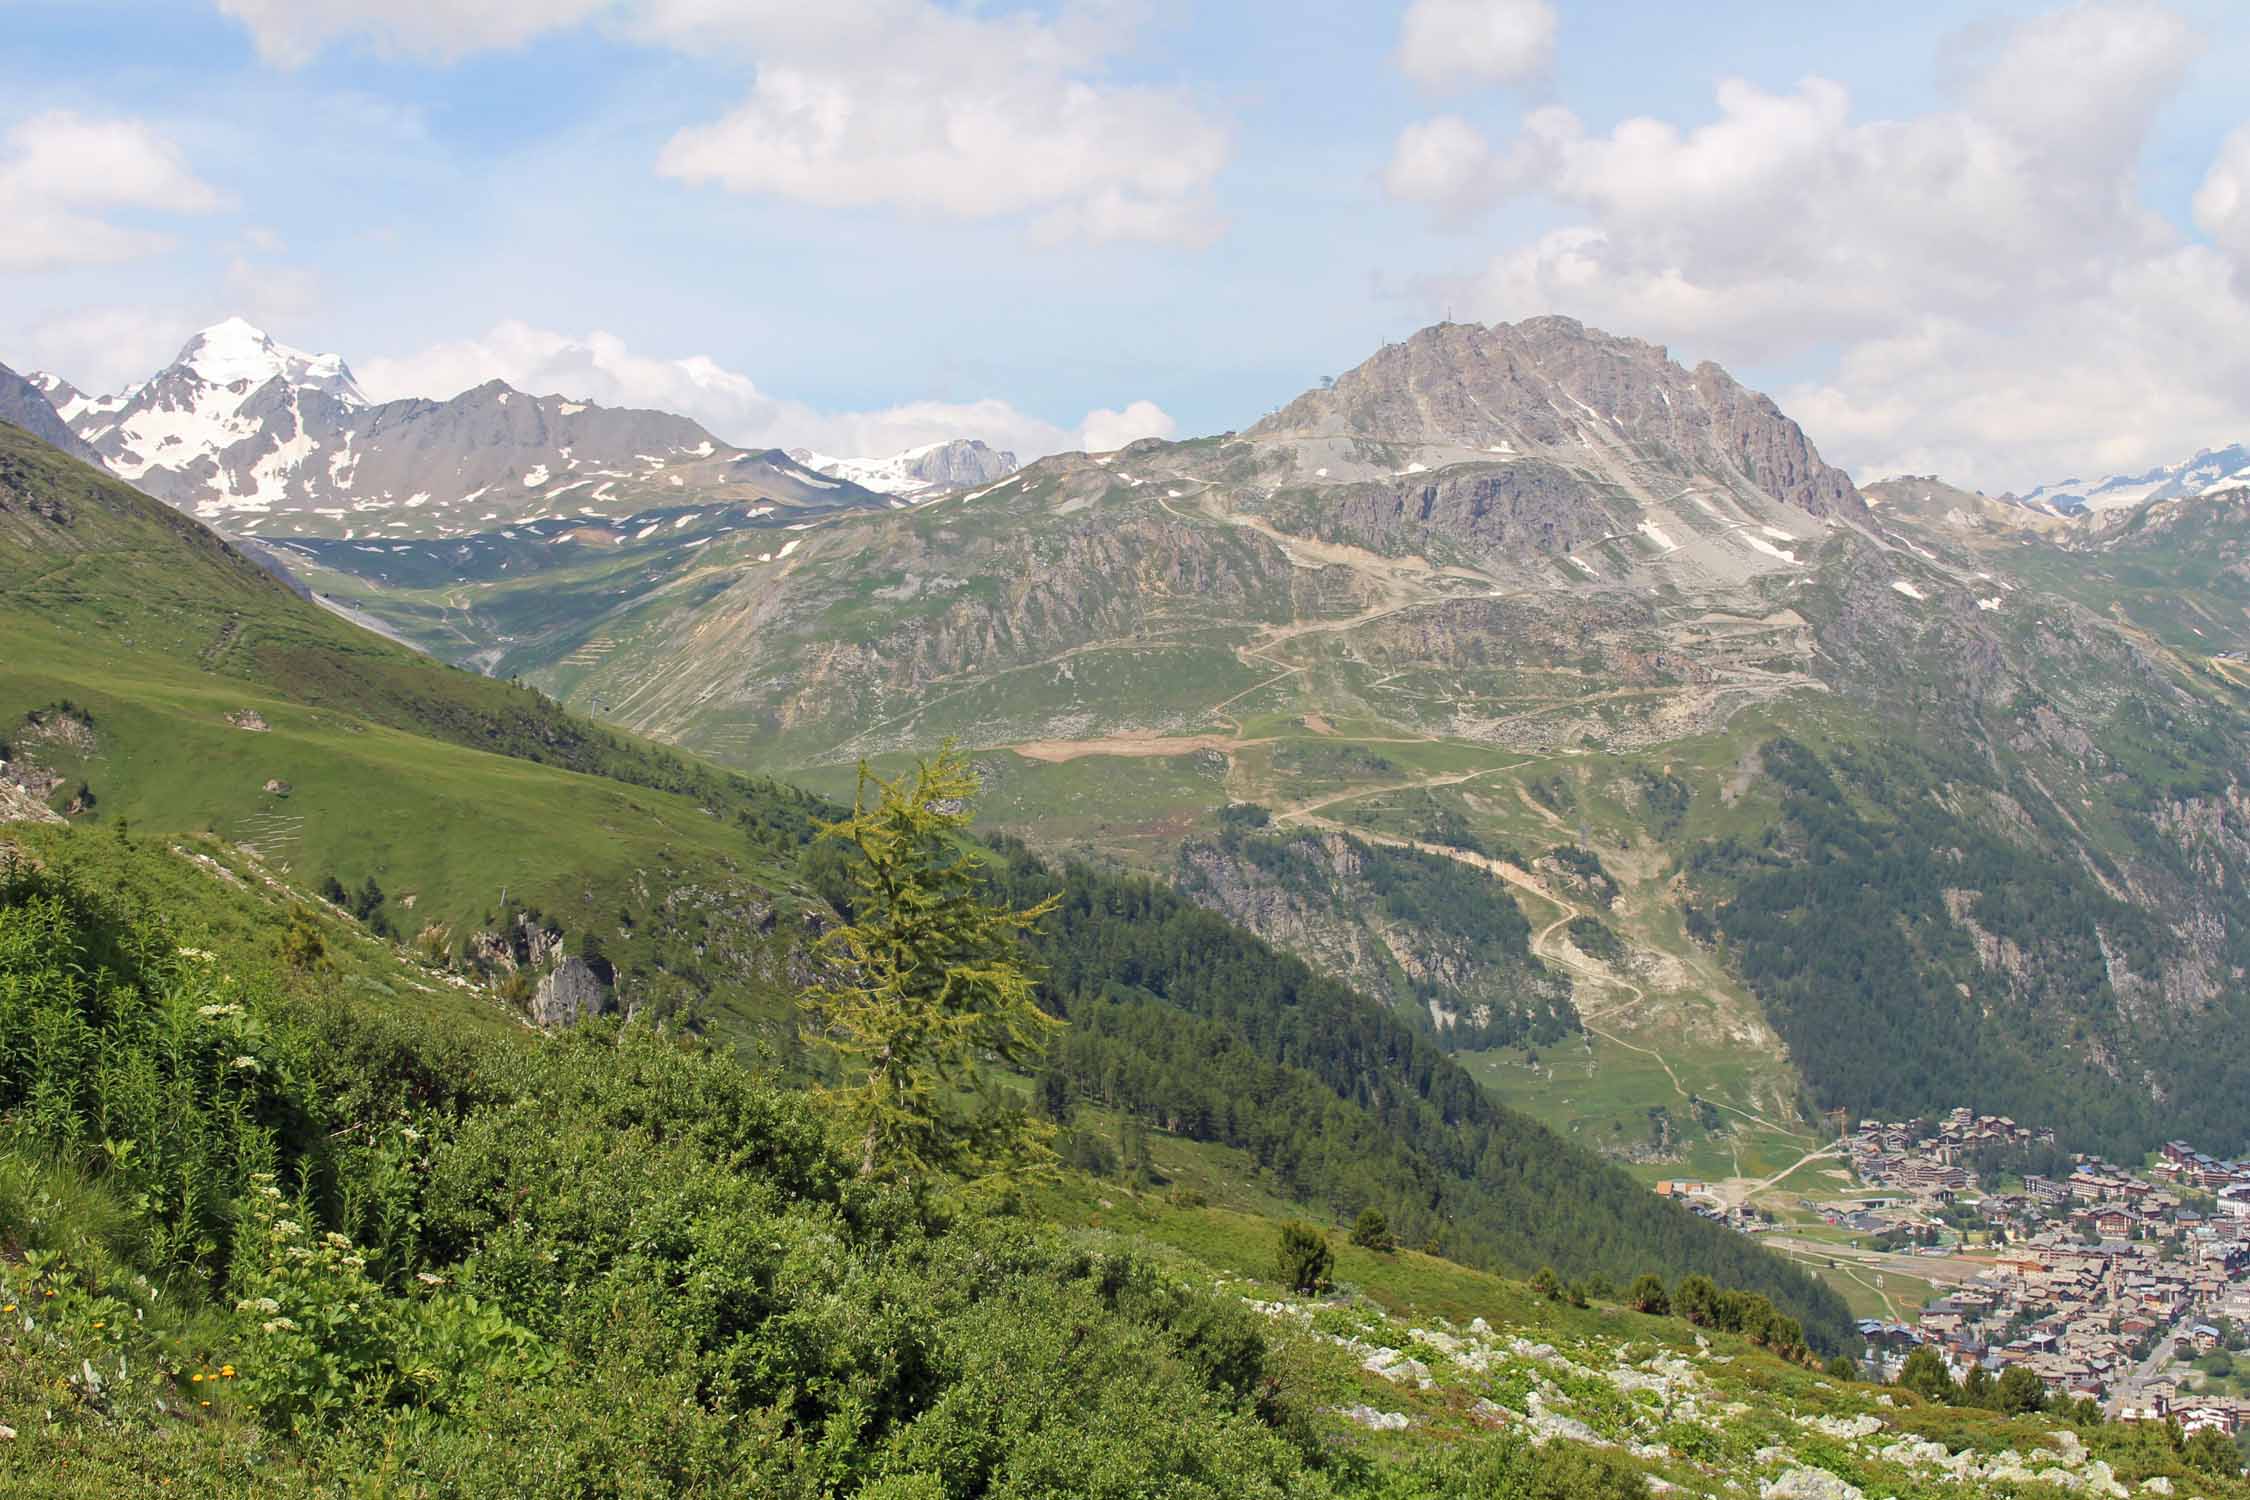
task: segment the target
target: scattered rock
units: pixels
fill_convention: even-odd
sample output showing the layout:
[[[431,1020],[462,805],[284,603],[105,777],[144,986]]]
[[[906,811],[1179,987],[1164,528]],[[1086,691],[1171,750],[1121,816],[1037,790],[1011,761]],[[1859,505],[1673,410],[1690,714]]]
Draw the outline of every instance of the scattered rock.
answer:
[[[1428,1389],[1432,1384],[1429,1368],[1423,1362],[1403,1355],[1401,1351],[1388,1348],[1379,1348],[1362,1361],[1361,1369],[1396,1383],[1412,1380],[1420,1389]]]
[[[1532,1391],[1527,1400],[1527,1424],[1531,1429],[1534,1444],[1540,1445],[1557,1438],[1597,1447],[1615,1447],[1583,1422],[1547,1409],[1545,1399],[1539,1391]]]
[[[1340,1409],[1340,1414],[1355,1424],[1372,1430],[1385,1431],[1403,1430],[1411,1425],[1411,1420],[1405,1413],[1386,1413],[1365,1405],[1356,1405]]]
[[[2144,1492],[2162,1495],[2171,1495],[2174,1489],[2172,1480],[2166,1476],[2153,1476],[2143,1481],[2141,1488]]]
[[[567,958],[540,981],[531,1003],[532,1017],[538,1024],[548,1027],[568,1027],[585,1018],[602,1014],[613,1006],[608,988],[591,965],[581,958],[573,956]]]
[[[285,780],[277,778],[270,778],[263,785],[264,793],[280,797],[288,797],[292,790],[291,784]]]
[[[1863,1491],[1827,1471],[1810,1468],[1793,1468],[1772,1481],[1761,1481],[1759,1491],[1762,1500],[1864,1500]]]
[[[1871,1415],[1863,1414],[1852,1418],[1816,1417],[1805,1423],[1808,1427],[1832,1437],[1848,1440],[1870,1436],[1882,1430],[1884,1425],[1881,1420]]]
[[[74,708],[56,707],[34,710],[26,714],[16,736],[26,742],[42,742],[60,745],[84,755],[96,754],[99,742],[90,716]]]
[[[22,788],[10,781],[0,781],[0,823],[45,823],[60,824],[66,820]]]
[[[228,712],[225,716],[226,722],[237,729],[252,732],[270,732],[270,725],[255,710],[242,709]]]

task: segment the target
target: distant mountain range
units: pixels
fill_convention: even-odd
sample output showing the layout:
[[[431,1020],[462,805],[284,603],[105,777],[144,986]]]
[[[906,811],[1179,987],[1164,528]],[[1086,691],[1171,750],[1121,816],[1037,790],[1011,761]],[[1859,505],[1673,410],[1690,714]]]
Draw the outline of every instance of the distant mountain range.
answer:
[[[651,410],[607,407],[554,394],[532,396],[495,380],[445,400],[368,401],[342,356],[291,349],[239,317],[195,333],[166,368],[114,395],[92,396],[48,372],[0,378],[0,417],[240,536],[403,540],[453,539],[534,523],[586,519],[600,525],[687,502],[804,514],[908,502],[1003,478],[1017,467],[1016,457],[975,439],[951,439],[874,459],[730,447],[691,419]]]
[[[2250,789],[2234,771],[2250,732],[2250,512],[2223,495],[2250,461],[2238,447],[2144,474],[1995,500],[1924,477],[1858,488],[1775,403],[1709,363],[1685,368],[1659,346],[1553,318],[1427,327],[1242,431],[1029,463],[964,438],[874,460],[729,448],[691,420],[485,386],[445,401],[366,402],[343,361],[286,349],[244,324],[209,329],[147,383],[99,401],[48,379],[7,388],[47,398],[116,473],[265,544],[317,594],[446,659],[534,684],[574,707],[717,758],[847,794],[862,756],[890,767],[950,736],[975,753],[995,820],[1033,842],[1166,877],[1319,964],[1350,956],[1368,986],[1454,1043],[1550,1031],[1575,1009],[1602,1067],[1665,1066],[1588,1112],[1523,1056],[1494,1065],[1511,1091],[1608,1152],[1641,1152],[1654,1105],[1676,1110],[1650,1149],[1733,1161],[1728,1129],[1804,1129],[1803,1101],[1891,1118],[1970,1103],[2121,1151],[2176,1133],[2234,1144],[2250,1129],[2250,929],[2233,897],[2250,878]],[[1520,944],[1436,867],[1366,851],[1409,851],[1502,881],[1533,905]]]
[[[1016,471],[1018,464],[1015,453],[994,450],[979,439],[953,439],[914,447],[883,458],[836,458],[805,448],[788,449],[788,457],[822,474],[849,480],[865,488],[906,500],[921,499],[951,490],[995,482]]]
[[[2030,509],[2056,515],[2077,516],[2128,509],[2148,501],[2189,497],[2250,483],[2250,445],[2238,444],[2202,450],[2186,461],[2130,474],[2118,474],[2090,482],[2074,478],[2040,486],[2023,495],[2002,498]]]
[[[112,471],[145,491],[242,536],[397,540],[461,538],[539,521],[584,520],[598,527],[659,506],[732,503],[770,515],[880,506],[883,498],[850,480],[813,472],[776,449],[747,450],[724,444],[691,419],[657,411],[610,407],[554,394],[533,396],[494,380],[446,400],[416,398],[370,403],[340,356],[292,350],[238,317],[196,333],[165,369],[115,395],[91,397],[54,375],[28,378],[76,438]]]

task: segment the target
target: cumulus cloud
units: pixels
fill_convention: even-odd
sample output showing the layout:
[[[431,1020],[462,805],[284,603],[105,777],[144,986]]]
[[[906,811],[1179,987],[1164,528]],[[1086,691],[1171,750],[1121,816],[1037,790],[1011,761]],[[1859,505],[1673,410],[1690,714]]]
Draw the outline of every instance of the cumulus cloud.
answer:
[[[1403,15],[1397,59],[1400,68],[1411,77],[1433,86],[1524,82],[1544,73],[1552,61],[1558,17],[1549,0],[1413,0]]]
[[[29,117],[10,128],[0,145],[0,271],[34,271],[64,266],[115,263],[157,253],[172,244],[169,234],[114,222],[104,214],[118,210],[184,215],[208,214],[226,205],[224,197],[194,174],[181,151],[148,123],[130,118],[91,118],[66,110]]]
[[[964,403],[919,401],[871,411],[829,411],[764,392],[752,378],[703,355],[668,357],[641,354],[610,333],[569,334],[506,321],[480,337],[443,343],[404,355],[353,362],[362,389],[376,401],[423,395],[442,399],[495,378],[535,394],[559,394],[606,404],[657,408],[693,417],[728,442],[747,447],[808,447],[834,456],[879,456],[938,440],[972,436],[1027,460],[1048,453],[1078,449],[1101,451],[1144,436],[1170,436],[1173,420],[1152,402],[1135,400],[1120,411],[1094,410],[1073,429],[1050,423],[997,398]]]
[[[516,46],[546,31],[570,26],[611,7],[612,0],[440,0],[217,0],[219,10],[246,26],[262,58],[289,68],[308,63],[328,45],[344,39],[364,39],[385,52],[451,61],[478,51]]]
[[[184,341],[184,329],[198,326],[173,309],[118,305],[93,305],[58,311],[6,330],[5,361],[20,371],[43,370],[59,374],[90,395],[113,392],[147,376],[173,359]]]
[[[1092,452],[1110,451],[1144,438],[1171,438],[1177,429],[1173,419],[1153,402],[1141,400],[1133,402],[1122,410],[1099,409],[1088,414],[1080,429],[1083,449]]]
[[[1959,41],[1939,60],[1946,106],[1907,118],[1858,118],[1845,86],[1816,76],[1780,91],[1733,79],[1717,85],[1714,116],[1692,126],[1644,116],[1594,131],[1566,108],[1536,109],[1498,143],[1448,116],[1402,135],[1385,179],[1388,191],[1456,223],[1523,196],[1561,205],[1576,222],[1498,249],[1478,271],[1430,279],[1428,293],[1493,319],[1562,311],[1625,333],[1676,341],[1731,364],[1818,370],[1777,394],[1832,456],[1864,472],[1941,470],[1964,483],[2020,488],[2058,472],[2171,460],[2213,441],[2237,440],[2250,386],[2240,329],[2250,312],[2219,251],[2250,251],[2250,144],[2231,138],[2197,198],[2198,221],[2219,249],[2197,244],[2147,206],[2137,167],[2155,115],[2195,56],[2195,36],[2175,14],[2146,0],[2088,0]]]
[[[2192,202],[2196,222],[2217,246],[2233,257],[2239,277],[2250,281],[2250,126],[2243,126],[2228,135]]]
[[[1098,0],[1065,5],[1054,15],[955,9],[932,0],[832,0],[814,9],[786,0],[419,0],[218,0],[223,10],[245,22],[263,56],[283,65],[299,64],[336,40],[359,39],[385,49],[451,59],[599,19],[633,41],[738,64],[749,76],[746,97],[727,114],[678,130],[657,155],[657,171],[683,183],[838,207],[880,206],[951,219],[1026,218],[1036,243],[1135,241],[1202,246],[1222,232],[1213,189],[1232,145],[1227,127],[1182,89],[1112,81],[1103,69],[1131,43],[1131,32]]]

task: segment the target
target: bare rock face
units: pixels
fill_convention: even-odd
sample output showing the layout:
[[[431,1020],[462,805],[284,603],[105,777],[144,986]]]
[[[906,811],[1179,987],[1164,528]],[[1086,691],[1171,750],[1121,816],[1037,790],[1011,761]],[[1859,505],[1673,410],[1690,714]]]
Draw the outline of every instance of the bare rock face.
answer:
[[[613,1007],[611,992],[590,963],[574,955],[565,959],[541,980],[531,1002],[532,1018],[543,1027],[569,1027],[584,1019],[605,1013]]]
[[[1539,317],[1511,325],[1439,324],[1385,349],[1326,388],[1309,392],[1249,430],[1252,437],[1349,435],[1375,442],[1458,447],[1502,458],[1576,458],[1589,450],[1616,447],[1675,456],[1679,478],[1734,476],[1806,514],[1854,519],[1866,516],[1865,504],[1845,474],[1822,461],[1803,431],[1768,398],[1743,387],[1716,364],[1684,369],[1661,346],[1607,334],[1563,317]]]
[[[270,732],[270,725],[254,710],[242,709],[229,712],[226,716],[227,723],[231,726],[247,732]]]

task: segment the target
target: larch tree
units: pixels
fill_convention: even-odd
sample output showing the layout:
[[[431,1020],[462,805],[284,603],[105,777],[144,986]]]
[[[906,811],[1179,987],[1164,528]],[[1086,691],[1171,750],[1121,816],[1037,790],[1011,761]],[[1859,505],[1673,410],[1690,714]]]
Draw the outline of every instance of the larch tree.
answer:
[[[978,782],[966,759],[947,741],[937,756],[888,781],[862,764],[851,818],[823,827],[822,837],[847,845],[850,892],[848,920],[820,939],[827,976],[804,997],[820,1038],[842,1059],[842,1079],[824,1094],[842,1123],[862,1177],[894,1177],[924,1188],[939,1177],[975,1184],[1035,1175],[1053,1166],[1052,1126],[1036,1118],[995,1075],[1002,1070],[1035,1075],[1060,1021],[1038,1007],[1033,971],[1019,948],[1018,935],[1055,907],[1057,896],[1020,911],[989,902],[980,875],[985,857],[964,838]]]

